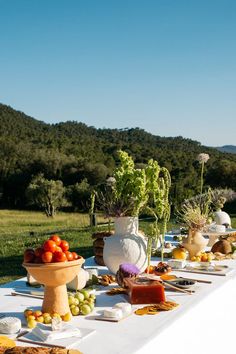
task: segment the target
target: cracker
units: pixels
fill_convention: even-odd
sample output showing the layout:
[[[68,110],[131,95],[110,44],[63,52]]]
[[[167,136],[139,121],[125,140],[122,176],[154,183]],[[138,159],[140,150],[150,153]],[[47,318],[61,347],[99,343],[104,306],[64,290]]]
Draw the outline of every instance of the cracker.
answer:
[[[113,288],[105,293],[110,296],[121,294],[127,294],[127,290],[126,289],[121,287],[116,287],[118,288]]]

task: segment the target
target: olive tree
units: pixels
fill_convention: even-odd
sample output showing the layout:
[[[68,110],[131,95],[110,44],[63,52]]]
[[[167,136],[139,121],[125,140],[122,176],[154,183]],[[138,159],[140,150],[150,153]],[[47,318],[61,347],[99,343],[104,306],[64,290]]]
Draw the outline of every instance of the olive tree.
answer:
[[[33,178],[26,191],[26,195],[28,200],[31,205],[35,205],[40,208],[43,209],[48,217],[54,217],[57,209],[67,204],[65,197],[64,198],[65,192],[65,188],[62,181],[58,180],[51,180],[45,179],[43,175],[39,174]]]

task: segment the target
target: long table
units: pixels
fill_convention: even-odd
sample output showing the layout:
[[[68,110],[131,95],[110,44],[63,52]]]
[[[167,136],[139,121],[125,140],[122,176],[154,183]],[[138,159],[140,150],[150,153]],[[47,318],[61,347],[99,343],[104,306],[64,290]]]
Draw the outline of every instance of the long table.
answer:
[[[81,316],[73,317],[72,323],[81,328],[96,329],[95,333],[80,342],[77,347],[85,354],[136,354],[155,353],[161,351],[167,353],[184,354],[215,353],[234,353],[235,322],[236,318],[236,285],[235,281],[236,275],[236,261],[229,260],[219,262],[225,264],[234,269],[226,276],[220,276],[175,272],[180,276],[202,279],[211,280],[211,284],[197,283],[195,293],[191,295],[170,291],[166,292],[167,298],[181,305],[174,310],[150,316],[138,316],[134,314],[117,323],[94,320],[96,315],[102,310],[113,305],[118,302],[126,301],[123,295],[109,296],[105,294],[107,288],[102,288],[97,291],[97,300],[95,310],[92,314],[85,317]],[[27,306],[38,310],[41,306],[42,300],[18,296],[11,296],[12,291],[26,288],[26,278],[0,286],[0,313],[20,318],[24,324],[23,312]],[[97,267],[100,273],[108,273],[106,268],[95,265],[93,258],[86,259],[85,267]],[[25,345],[20,341],[18,345]]]

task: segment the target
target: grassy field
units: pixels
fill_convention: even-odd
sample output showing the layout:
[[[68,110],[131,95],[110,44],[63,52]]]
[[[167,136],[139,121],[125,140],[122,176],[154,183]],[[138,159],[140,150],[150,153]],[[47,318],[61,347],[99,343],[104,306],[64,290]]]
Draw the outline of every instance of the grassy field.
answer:
[[[1,262],[0,273],[0,284],[7,282],[26,275],[25,269],[21,266],[23,259],[24,249],[32,247],[34,248],[38,246],[53,233],[58,233],[61,237],[69,242],[71,250],[76,251],[85,258],[93,255],[92,240],[91,235],[93,231],[89,226],[89,217],[87,214],[71,213],[58,213],[54,219],[46,217],[43,213],[39,212],[4,210],[0,210],[0,258]],[[99,230],[107,229],[106,222],[102,217],[98,217],[98,223],[103,225],[99,226]],[[144,232],[148,230],[149,221],[140,221],[140,227]],[[232,218],[232,226],[236,229],[236,218]],[[169,229],[173,226],[170,222]]]
[[[93,254],[91,233],[93,232],[89,226],[89,216],[85,214],[71,213],[59,213],[54,219],[48,218],[42,213],[38,212],[4,210],[0,210],[0,257],[1,261],[0,276],[0,284],[10,281],[26,274],[25,270],[21,265],[23,258],[24,249],[32,247],[34,248],[38,246],[53,233],[58,233],[62,238],[67,240],[70,244],[70,248],[85,257],[89,257]],[[97,218],[100,223],[105,222],[103,218]]]

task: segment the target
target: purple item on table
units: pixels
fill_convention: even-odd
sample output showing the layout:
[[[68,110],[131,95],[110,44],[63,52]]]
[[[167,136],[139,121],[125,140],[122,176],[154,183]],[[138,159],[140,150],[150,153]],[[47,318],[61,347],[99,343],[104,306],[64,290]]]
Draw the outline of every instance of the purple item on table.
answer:
[[[119,266],[119,269],[116,274],[116,278],[117,282],[120,286],[124,287],[124,278],[131,278],[135,279],[140,272],[139,268],[133,264],[128,263],[124,263]]]

